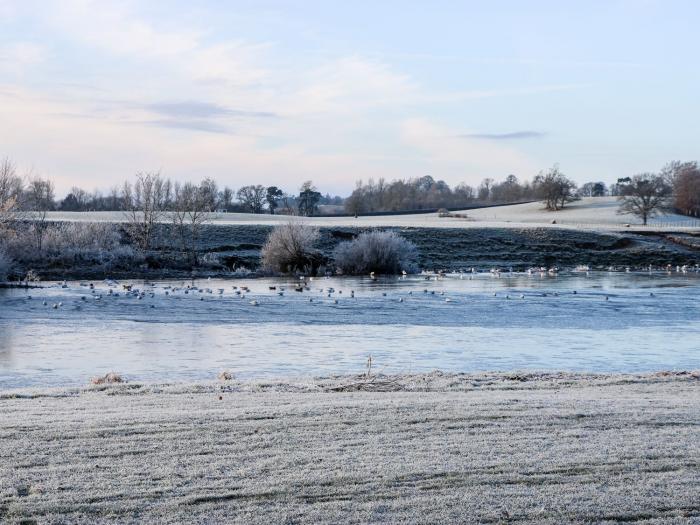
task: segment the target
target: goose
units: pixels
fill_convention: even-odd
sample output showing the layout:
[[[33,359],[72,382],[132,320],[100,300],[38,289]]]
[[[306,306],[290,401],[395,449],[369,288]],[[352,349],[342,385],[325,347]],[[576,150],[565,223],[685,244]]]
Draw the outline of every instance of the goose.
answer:
[[[257,300],[254,300],[250,301],[250,303],[252,306],[258,306],[259,304]]]

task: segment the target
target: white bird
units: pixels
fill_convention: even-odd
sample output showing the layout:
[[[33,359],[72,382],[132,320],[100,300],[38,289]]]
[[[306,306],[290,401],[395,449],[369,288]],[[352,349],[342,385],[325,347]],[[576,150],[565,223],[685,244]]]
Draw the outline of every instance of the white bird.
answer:
[[[250,301],[250,303],[252,306],[258,306],[258,304],[259,304],[257,300],[254,300]]]

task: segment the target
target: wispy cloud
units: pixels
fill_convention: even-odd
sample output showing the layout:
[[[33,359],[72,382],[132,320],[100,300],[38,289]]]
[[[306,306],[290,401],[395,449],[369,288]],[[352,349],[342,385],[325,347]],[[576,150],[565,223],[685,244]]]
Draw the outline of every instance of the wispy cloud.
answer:
[[[472,139],[495,140],[510,140],[531,139],[544,138],[547,134],[543,132],[530,130],[521,130],[523,131],[518,131],[502,133],[471,133],[458,135],[458,137]]]
[[[213,133],[230,133],[230,129],[226,126],[206,120],[197,120],[187,119],[183,120],[161,119],[142,122],[138,122],[138,125],[142,123],[147,125],[165,128],[180,129]]]
[[[272,112],[240,110],[241,109],[232,109],[218,104],[200,101],[183,101],[179,102],[165,102],[153,103],[144,105],[144,109],[173,118],[195,119],[224,118],[228,117],[255,118],[271,118],[279,116]]]

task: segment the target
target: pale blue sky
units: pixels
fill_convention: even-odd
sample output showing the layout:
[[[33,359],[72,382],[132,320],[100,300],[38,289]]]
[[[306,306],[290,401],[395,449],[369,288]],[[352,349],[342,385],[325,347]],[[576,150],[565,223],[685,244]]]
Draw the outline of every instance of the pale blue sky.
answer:
[[[527,179],[556,162],[576,181],[605,180],[656,169],[671,159],[698,159],[700,121],[697,25],[700,20],[699,1],[482,1],[464,2],[168,1],[130,2],[77,0],[45,1],[0,0],[0,156],[11,156],[21,168],[53,177],[60,192],[75,184],[104,190],[140,170],[159,170],[179,180],[209,176],[233,187],[249,183],[277,184],[293,191],[303,180],[313,179],[323,191],[348,194],[357,179],[413,177],[429,174],[453,184],[463,181],[475,185],[484,177],[504,178],[510,172]]]

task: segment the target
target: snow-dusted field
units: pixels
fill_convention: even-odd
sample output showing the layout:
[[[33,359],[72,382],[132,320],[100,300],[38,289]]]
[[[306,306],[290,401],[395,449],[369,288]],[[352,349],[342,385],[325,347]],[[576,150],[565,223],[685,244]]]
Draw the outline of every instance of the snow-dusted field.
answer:
[[[358,383],[359,377],[344,377],[293,384],[231,382],[146,387],[138,385],[0,394],[0,522],[81,523],[372,523],[601,523],[605,522],[696,523],[700,517],[700,380],[691,374],[642,376],[545,374],[451,375],[435,374],[381,378],[374,383],[390,392],[337,392],[332,389]]]
[[[618,201],[615,197],[585,198],[580,201],[572,203],[562,210],[555,212],[546,211],[540,202],[517,205],[467,210],[463,212],[469,218],[439,217],[437,213],[401,215],[346,217],[331,217],[301,218],[295,219],[320,227],[420,227],[441,228],[508,227],[572,227],[608,230],[629,229],[624,226],[629,223],[633,229],[651,230],[668,229],[700,229],[700,221],[679,215],[666,215],[657,217],[645,228],[641,226],[641,221],[630,215],[617,215]],[[212,223],[226,225],[274,225],[288,221],[290,217],[261,214],[233,213],[224,213],[212,215]],[[125,220],[125,214],[120,212],[53,212],[48,215],[50,220],[64,221],[121,222]]]

